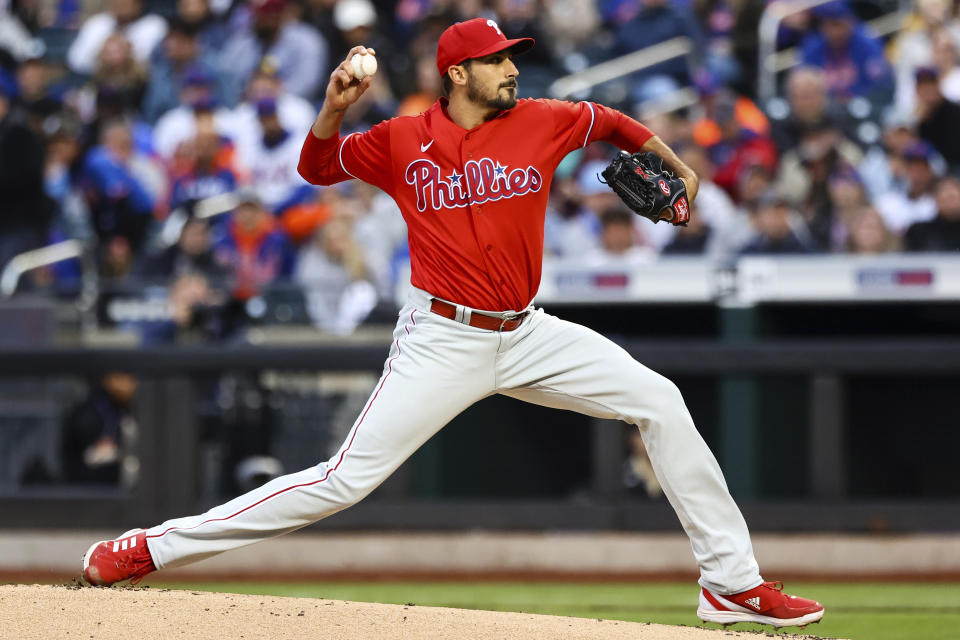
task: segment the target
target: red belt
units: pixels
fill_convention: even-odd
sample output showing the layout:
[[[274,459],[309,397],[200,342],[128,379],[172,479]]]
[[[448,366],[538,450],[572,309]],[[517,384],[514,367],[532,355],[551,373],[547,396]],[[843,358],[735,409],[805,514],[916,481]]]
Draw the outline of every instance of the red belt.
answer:
[[[514,330],[520,326],[528,312],[525,311],[512,318],[505,320],[494,316],[484,315],[478,312],[473,312],[470,317],[468,322],[469,326],[488,330],[505,332]],[[455,305],[436,299],[432,299],[430,311],[434,313],[455,321],[457,309]]]

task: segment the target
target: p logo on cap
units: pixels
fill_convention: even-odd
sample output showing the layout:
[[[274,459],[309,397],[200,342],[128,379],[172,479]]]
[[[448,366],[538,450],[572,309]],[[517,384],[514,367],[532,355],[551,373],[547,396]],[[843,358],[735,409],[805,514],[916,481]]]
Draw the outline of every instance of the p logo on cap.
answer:
[[[531,38],[507,39],[495,21],[482,18],[477,18],[470,20],[456,23],[445,30],[440,36],[437,53],[437,68],[442,77],[450,67],[469,59],[482,57],[508,49],[513,49],[514,53],[522,53],[533,47],[535,41]]]

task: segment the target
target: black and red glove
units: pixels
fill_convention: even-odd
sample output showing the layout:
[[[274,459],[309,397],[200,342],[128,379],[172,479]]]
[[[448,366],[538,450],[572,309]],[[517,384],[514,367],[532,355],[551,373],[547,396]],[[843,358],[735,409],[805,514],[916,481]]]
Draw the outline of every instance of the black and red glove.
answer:
[[[660,222],[663,211],[669,208],[672,212],[672,218],[668,218],[673,225],[686,225],[691,215],[684,181],[662,167],[662,158],[653,152],[630,154],[621,150],[602,173],[604,180],[632,211],[655,222]]]

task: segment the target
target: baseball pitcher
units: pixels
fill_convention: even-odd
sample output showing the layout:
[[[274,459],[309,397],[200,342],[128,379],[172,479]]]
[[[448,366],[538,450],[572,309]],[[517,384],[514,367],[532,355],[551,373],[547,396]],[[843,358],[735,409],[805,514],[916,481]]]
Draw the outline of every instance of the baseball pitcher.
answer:
[[[632,359],[626,351],[591,329],[553,317],[532,305],[541,277],[545,211],[555,168],[568,153],[602,139],[624,150],[603,176],[632,209],[652,219],[684,224],[698,187],[697,176],[648,128],[619,112],[595,103],[518,98],[516,57],[535,45],[531,38],[507,39],[493,20],[475,19],[451,25],[438,40],[437,65],[447,94],[421,115],[390,119],[361,134],[338,135],[344,112],[369,88],[376,65],[352,57],[374,55],[372,50],[356,46],[331,75],[323,105],[303,145],[298,171],[310,183],[324,185],[360,178],[394,197],[408,226],[413,290],[399,317],[382,376],[339,451],[328,461],[273,481],[201,515],[179,518],[94,544],[83,557],[83,576],[94,585],[140,579],[150,571],[192,563],[237,547],[291,532],[349,507],[368,495],[439,429],[477,400],[499,393],[533,403],[631,423],[639,429],[659,481],[687,533],[701,573],[698,615],[702,620],[723,623],[749,621],[780,627],[818,622],[825,610],[818,602],[784,594],[780,583],[761,579],[745,521],[729,493],[717,462],[697,431],[679,390],[672,382]]]

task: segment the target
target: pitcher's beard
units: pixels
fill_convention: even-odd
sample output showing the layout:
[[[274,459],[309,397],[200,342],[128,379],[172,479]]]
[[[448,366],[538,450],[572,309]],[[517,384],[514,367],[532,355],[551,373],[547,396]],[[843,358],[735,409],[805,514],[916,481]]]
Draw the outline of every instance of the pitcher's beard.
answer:
[[[498,91],[497,97],[487,103],[489,107],[501,110],[506,110],[515,107],[517,103],[516,90],[511,92],[507,91],[505,96],[501,96],[499,89]]]
[[[468,94],[467,95],[468,99],[476,104],[482,105],[488,108],[499,110],[505,110],[513,108],[517,104],[516,91],[516,85],[510,85],[514,89],[512,92],[508,90],[503,95],[500,90],[506,87],[498,87],[494,98],[487,98],[482,95],[481,89],[473,80],[472,75],[467,87]]]

